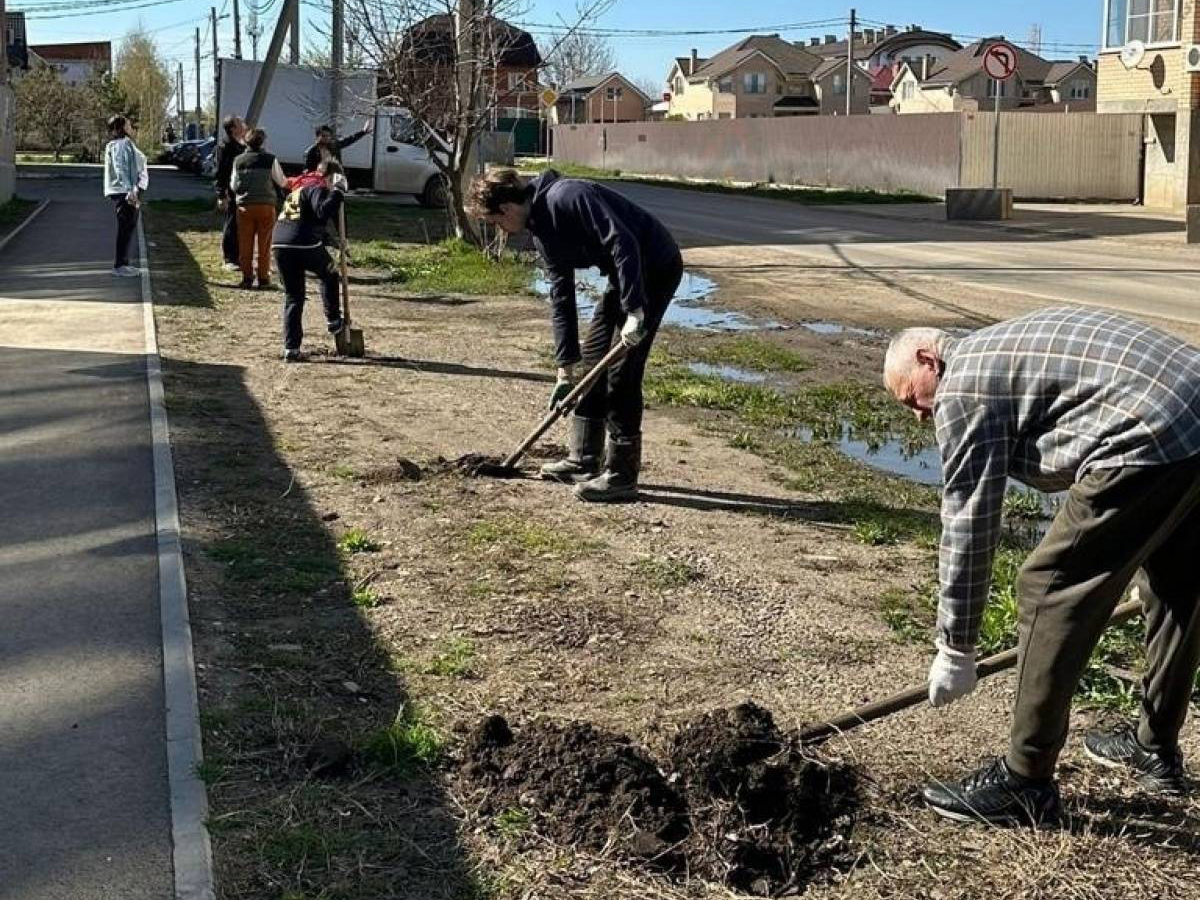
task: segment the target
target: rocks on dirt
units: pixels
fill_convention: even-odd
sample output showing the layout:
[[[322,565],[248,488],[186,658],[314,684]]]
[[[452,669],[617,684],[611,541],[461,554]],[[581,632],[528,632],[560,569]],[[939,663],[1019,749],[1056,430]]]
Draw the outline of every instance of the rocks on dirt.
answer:
[[[462,774],[468,785],[482,790],[485,815],[518,805],[532,815],[536,829],[559,844],[611,851],[627,862],[681,877],[699,876],[759,896],[793,895],[815,878],[837,869],[846,857],[846,843],[858,804],[857,779],[852,768],[803,755],[797,737],[780,732],[768,711],[750,702],[713,712],[683,725],[674,740],[665,766],[625,736],[580,723],[561,725],[538,722],[514,730],[502,716],[491,716],[475,727],[466,746]]]

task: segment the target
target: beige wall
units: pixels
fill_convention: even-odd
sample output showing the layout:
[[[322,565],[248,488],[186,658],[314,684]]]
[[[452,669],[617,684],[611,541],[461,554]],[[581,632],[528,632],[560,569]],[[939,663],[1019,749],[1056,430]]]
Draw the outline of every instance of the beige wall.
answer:
[[[1138,68],[1126,69],[1117,52],[1104,52],[1099,56],[1097,87],[1097,111],[1104,113],[1139,112],[1174,112],[1187,89],[1187,77],[1183,70],[1183,52],[1182,47],[1164,50],[1150,50]]]
[[[614,122],[614,111],[616,121],[627,122],[639,122],[645,120],[645,106],[641,94],[634,86],[621,76],[614,75],[589,95],[586,102],[587,117],[589,122]],[[615,102],[605,99],[609,86],[621,88],[621,98]]]
[[[817,95],[820,105],[819,111],[821,115],[844,115],[846,111],[846,94],[835,94],[833,89],[835,72],[829,72],[817,85]],[[855,75],[852,80],[853,85],[852,114],[867,114],[870,110],[870,82],[868,78]],[[840,74],[845,75],[844,68]]]
[[[1160,113],[1146,115],[1144,194],[1144,204],[1147,208],[1172,209],[1182,206],[1183,199],[1179,189],[1176,162],[1176,129],[1177,115]]]

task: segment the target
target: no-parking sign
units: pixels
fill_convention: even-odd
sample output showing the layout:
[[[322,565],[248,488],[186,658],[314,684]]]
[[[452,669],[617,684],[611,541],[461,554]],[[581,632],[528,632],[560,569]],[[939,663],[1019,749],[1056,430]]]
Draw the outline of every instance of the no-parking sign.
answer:
[[[988,45],[985,51],[983,64],[986,72],[990,77],[998,81],[1005,81],[1011,78],[1016,72],[1017,68],[1018,54],[1016,48],[1010,43],[999,41]]]

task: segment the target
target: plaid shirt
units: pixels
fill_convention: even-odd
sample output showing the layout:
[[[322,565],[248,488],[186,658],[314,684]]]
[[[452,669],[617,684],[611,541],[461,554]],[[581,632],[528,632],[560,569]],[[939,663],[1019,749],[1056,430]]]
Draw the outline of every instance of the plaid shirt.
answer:
[[[944,490],[941,515],[939,637],[951,646],[962,650],[975,645],[988,595],[993,557],[999,540],[1003,500],[1008,476],[1045,491],[1063,490],[1093,470],[1173,463],[1200,453],[1200,350],[1160,331],[1118,315],[1074,308],[1051,308],[988,327],[945,346],[945,368],[935,396],[934,419],[943,468]]]

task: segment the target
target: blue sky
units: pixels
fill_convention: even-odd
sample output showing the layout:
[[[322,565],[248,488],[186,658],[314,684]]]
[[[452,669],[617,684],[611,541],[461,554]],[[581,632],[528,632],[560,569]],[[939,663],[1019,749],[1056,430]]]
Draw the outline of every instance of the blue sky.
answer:
[[[964,42],[974,36],[1003,34],[1016,41],[1026,41],[1034,24],[1041,25],[1044,56],[1064,58],[1097,51],[1103,0],[1060,0],[1056,3],[1033,3],[1002,0],[980,3],[945,0],[874,0],[857,5],[860,18],[902,26],[913,22],[934,30],[952,32]],[[203,0],[168,0],[146,8],[96,15],[33,19],[52,14],[44,8],[73,0],[8,0],[8,9],[39,6],[44,11],[27,13],[30,43],[111,39],[115,42],[138,23],[151,32],[167,58],[184,63],[186,83],[194,85],[194,28],[200,26],[206,53],[212,44],[206,33],[210,3]],[[768,26],[847,19],[849,3],[820,0],[762,0],[743,8],[726,0],[617,0],[595,24],[612,29],[683,30],[764,29]],[[621,35],[613,39],[620,68],[633,79],[664,80],[673,56],[685,56],[693,46],[704,57],[740,39],[737,34],[651,36]],[[540,25],[576,21],[576,0],[531,0],[521,18],[541,40]],[[793,40],[846,30],[844,25],[816,24],[789,29],[769,28]],[[232,49],[232,22],[229,16],[219,23],[218,35],[222,56]],[[279,0],[241,0],[244,27],[248,5],[270,6],[272,16],[278,13]],[[321,9],[307,4],[302,7],[303,18],[327,16]],[[211,79],[211,59],[202,63],[202,81]],[[232,0],[215,0],[218,10],[228,14]],[[259,48],[269,40],[271,20]],[[244,54],[249,57],[249,42],[244,39]],[[156,0],[129,0],[131,5]]]

